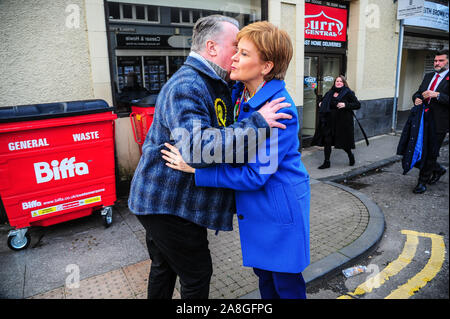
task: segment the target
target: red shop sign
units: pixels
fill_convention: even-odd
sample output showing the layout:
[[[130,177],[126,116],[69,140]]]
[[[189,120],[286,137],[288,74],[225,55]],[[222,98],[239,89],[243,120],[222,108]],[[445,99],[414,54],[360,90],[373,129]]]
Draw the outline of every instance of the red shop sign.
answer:
[[[346,42],[347,20],[348,11],[344,9],[305,3],[305,38],[311,39]]]

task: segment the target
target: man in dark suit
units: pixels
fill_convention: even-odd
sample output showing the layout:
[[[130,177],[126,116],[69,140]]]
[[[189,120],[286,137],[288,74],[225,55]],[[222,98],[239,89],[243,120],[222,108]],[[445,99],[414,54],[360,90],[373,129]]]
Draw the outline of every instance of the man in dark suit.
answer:
[[[449,88],[448,84],[449,80],[449,68],[448,51],[440,51],[435,54],[434,63],[434,72],[426,74],[418,90],[412,97],[415,105],[425,104],[426,110],[429,109],[432,113],[434,121],[435,131],[435,138],[433,150],[429,152],[425,160],[425,164],[420,171],[418,183],[413,192],[418,194],[423,193],[427,190],[426,184],[434,184],[446,173],[446,169],[436,162],[439,155],[439,150],[449,129]]]

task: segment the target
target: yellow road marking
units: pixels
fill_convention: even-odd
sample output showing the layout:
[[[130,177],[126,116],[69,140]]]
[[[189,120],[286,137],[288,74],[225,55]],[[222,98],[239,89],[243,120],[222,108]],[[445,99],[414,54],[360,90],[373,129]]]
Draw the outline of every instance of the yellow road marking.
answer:
[[[424,269],[415,276],[409,280],[407,284],[401,286],[386,297],[387,299],[396,298],[408,298],[421,288],[437,274],[441,268],[444,260],[445,252],[445,245],[442,236],[432,234],[406,230],[402,230],[401,233],[407,236],[405,244],[402,252],[397,259],[390,263],[379,273],[370,278],[356,288],[354,292],[339,297],[336,299],[351,299],[351,296],[356,296],[370,293],[374,288],[378,288],[393,276],[397,274],[411,262],[416,253],[418,242],[418,237],[427,237],[432,239],[432,251],[430,259]]]
[[[355,299],[351,297],[352,296],[347,295],[343,295],[337,298],[338,299]]]
[[[399,272],[410,263],[415,254],[418,243],[418,236],[412,234],[407,236],[405,244],[402,252],[397,259],[392,262],[385,267],[382,271],[366,281],[357,287],[353,293],[349,293],[349,295],[354,295],[354,296],[366,294],[371,292],[374,288],[378,288],[386,281],[391,277],[395,275]],[[349,299],[347,298],[341,298],[342,296],[337,299]]]
[[[415,293],[425,286],[428,282],[432,280],[440,270],[444,261],[445,255],[445,244],[442,236],[437,235],[433,234],[423,233],[417,233],[418,236],[427,237],[431,238],[432,244],[431,256],[428,262],[422,270],[412,278],[405,284],[399,287],[388,295],[385,299],[406,299],[410,297]],[[406,233],[416,233],[411,231],[403,231]]]

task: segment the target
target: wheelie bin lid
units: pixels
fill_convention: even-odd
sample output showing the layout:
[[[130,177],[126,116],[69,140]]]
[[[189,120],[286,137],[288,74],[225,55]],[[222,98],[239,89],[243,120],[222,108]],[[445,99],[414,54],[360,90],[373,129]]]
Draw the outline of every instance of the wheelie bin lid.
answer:
[[[115,107],[110,107],[106,101],[99,99],[93,99],[89,100],[84,100],[37,104],[23,105],[3,107],[0,107],[0,123],[10,122],[25,121],[60,117],[81,115],[113,111]]]

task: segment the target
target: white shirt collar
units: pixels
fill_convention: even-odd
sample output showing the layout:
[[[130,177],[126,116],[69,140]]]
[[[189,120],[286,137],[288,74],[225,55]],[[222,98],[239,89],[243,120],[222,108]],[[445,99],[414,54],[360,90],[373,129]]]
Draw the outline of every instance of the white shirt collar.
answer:
[[[204,57],[197,53],[193,51],[190,51],[189,56],[191,56],[199,60],[200,60],[210,68],[212,69],[207,61]]]
[[[439,77],[443,78],[448,74],[449,70],[448,68],[446,71],[440,73],[434,72],[439,75]]]

